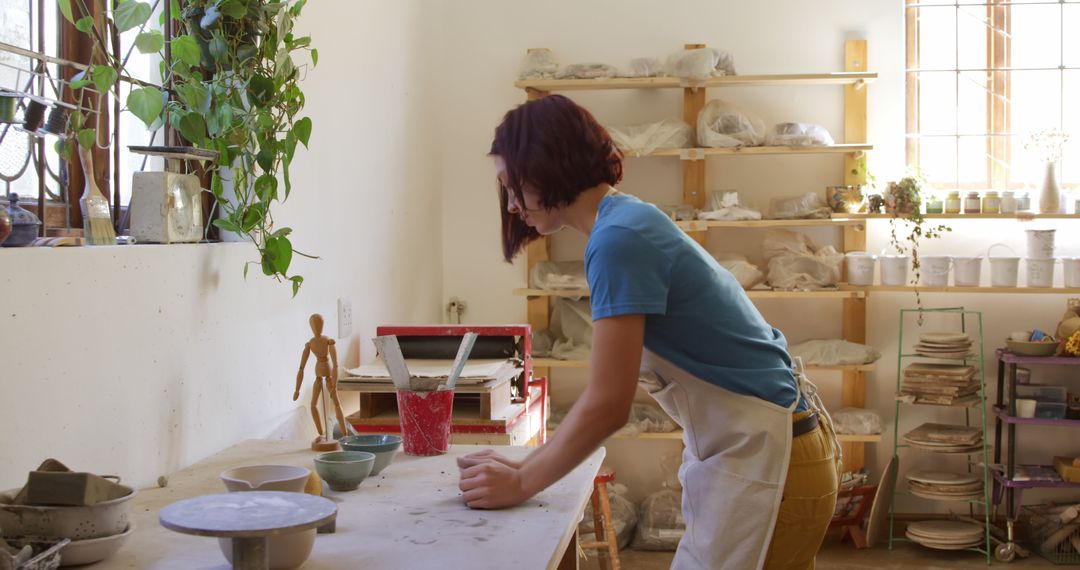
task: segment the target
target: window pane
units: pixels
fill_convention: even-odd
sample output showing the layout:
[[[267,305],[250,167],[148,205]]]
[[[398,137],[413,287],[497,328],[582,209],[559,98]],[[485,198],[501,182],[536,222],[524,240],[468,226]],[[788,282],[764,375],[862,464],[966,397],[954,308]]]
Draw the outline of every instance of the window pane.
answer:
[[[919,69],[948,69],[955,68],[956,58],[956,8],[952,7],[932,8],[920,8],[918,16],[919,36]]]
[[[1068,5],[1062,7],[1064,29],[1071,31],[1065,34],[1063,49],[1064,65],[1071,67],[1080,67],[1080,5]]]
[[[964,187],[986,188],[990,186],[987,170],[988,166],[987,137],[959,137],[958,154],[958,173],[960,185]]]
[[[1071,136],[1064,150],[1060,172],[1064,183],[1074,185],[1080,185],[1080,105],[1073,104],[1065,106],[1063,121],[1063,130]],[[1064,92],[1067,101],[1076,101],[1080,96],[1080,71],[1066,71],[1064,75]]]
[[[1012,6],[1011,11],[1011,67],[1016,68],[1036,67],[1040,68],[1057,67],[1061,60],[1061,31],[1060,27],[1061,7],[1052,5],[1033,5],[1031,6]]]
[[[919,115],[920,122],[919,129],[922,134],[950,134],[955,132],[956,124],[956,72],[925,72],[919,74],[919,96],[920,104]]]
[[[1061,101],[1061,74],[1057,71],[1020,71],[1011,73],[1011,98],[1012,132],[1021,135],[1051,127],[1057,127],[1060,123]]]
[[[979,134],[987,132],[987,96],[989,92],[987,72],[965,72],[960,74],[959,95],[957,106],[959,133],[964,134]]]
[[[932,137],[920,139],[919,151],[920,159],[919,167],[923,175],[936,184],[951,188],[956,182],[956,140],[951,137]]]
[[[129,204],[133,174],[144,169],[144,155],[128,152],[127,147],[132,145],[145,146],[151,145],[151,133],[142,121],[126,110],[120,114],[120,145],[122,149],[119,167],[120,201],[122,205]],[[161,58],[159,54],[145,54],[131,49],[139,29],[134,29],[121,35],[121,53],[130,55],[125,69],[129,76],[154,84],[160,84],[160,67]],[[148,20],[146,26],[147,30],[159,28],[160,6]],[[145,161],[145,170],[160,170],[163,166],[161,159],[154,158]],[[122,97],[126,98],[131,86],[125,83],[121,88]],[[154,142],[162,144],[163,134],[159,133]]]
[[[961,69],[981,69],[987,67],[987,32],[988,24],[987,9],[983,7],[966,6],[959,8],[957,23],[957,38],[961,49],[957,50],[958,64]]]

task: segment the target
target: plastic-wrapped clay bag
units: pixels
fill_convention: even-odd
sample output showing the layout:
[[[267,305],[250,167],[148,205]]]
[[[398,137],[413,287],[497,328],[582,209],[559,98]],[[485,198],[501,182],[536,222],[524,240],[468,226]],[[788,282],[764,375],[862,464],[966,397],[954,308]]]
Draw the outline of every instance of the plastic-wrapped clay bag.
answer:
[[[584,261],[543,261],[536,264],[533,268],[530,276],[533,287],[545,290],[585,289],[588,285],[585,274]]]
[[[733,275],[744,289],[749,289],[764,281],[764,273],[756,266],[749,262],[745,256],[727,253],[722,253],[715,256],[719,264]]]
[[[677,221],[692,220],[696,219],[697,215],[697,211],[693,206],[685,204],[680,205],[657,205],[655,206],[672,219]]]
[[[801,358],[805,365],[829,366],[869,364],[875,362],[881,357],[881,353],[874,347],[838,339],[831,339],[827,340],[811,340],[796,344],[789,347],[790,356]]]
[[[786,230],[773,230],[767,234],[764,243],[764,256],[768,263],[767,282],[771,287],[781,289],[812,289],[837,285],[840,275],[840,267],[844,257],[831,246],[815,249],[810,241],[805,235]]]
[[[580,63],[578,64],[570,64],[559,70],[556,74],[556,79],[598,79],[613,78],[618,76],[618,70],[613,66],[600,63]]]
[[[709,102],[698,115],[697,128],[698,144],[703,147],[724,147],[759,146],[764,143],[766,129],[762,120],[757,117],[739,109],[733,105],[718,99]]]
[[[612,518],[612,525],[614,529],[619,549],[625,549],[629,544],[639,519],[638,507],[627,496],[629,491],[625,485],[608,483],[608,493]],[[586,504],[584,516],[578,527],[579,537],[579,542],[592,542],[596,539],[592,506],[591,501]]]
[[[633,549],[655,551],[675,551],[685,531],[685,522],[681,509],[681,493],[670,489],[657,492],[647,497],[640,505],[640,518],[632,545]]]
[[[655,405],[640,403],[635,403],[632,407],[630,417],[626,425],[618,430],[617,434],[621,436],[633,436],[642,433],[669,433],[677,430],[679,426],[662,409]]]
[[[711,77],[721,75],[735,75],[734,58],[728,53],[712,48],[700,48],[676,52],[667,57],[666,70],[668,75],[694,81],[703,81]]]
[[[823,201],[820,195],[814,192],[809,192],[800,196],[771,200],[770,219],[792,219],[831,218],[831,210]]]
[[[662,76],[665,72],[664,67],[658,58],[643,57],[641,58],[635,58],[630,61],[628,70],[625,74],[626,77],[651,77]]]
[[[877,413],[871,410],[856,408],[842,408],[831,413],[832,420],[836,434],[857,435],[874,435],[882,433],[882,419]]]
[[[555,338],[551,354],[553,358],[568,360],[580,360],[588,358],[591,351],[592,325],[590,304],[588,300],[575,300],[558,298],[552,305],[552,316],[549,329]]]
[[[803,123],[780,123],[774,126],[767,137],[766,144],[770,146],[830,146],[834,144],[834,139],[822,125]]]
[[[526,55],[521,65],[519,78],[525,80],[532,80],[551,79],[555,77],[559,67],[550,50],[545,48],[530,50]]]
[[[647,155],[659,149],[686,148],[694,146],[694,134],[692,128],[684,122],[676,119],[664,119],[663,121],[624,126],[611,126],[605,127],[618,148],[628,155],[637,156]]]
[[[532,334],[532,352],[534,357],[549,357],[554,341],[550,332],[546,330],[534,331]]]
[[[712,192],[710,195],[710,201],[709,205],[711,210],[698,213],[698,218],[704,220],[758,220],[762,218],[762,214],[758,211],[740,206],[738,192]]]

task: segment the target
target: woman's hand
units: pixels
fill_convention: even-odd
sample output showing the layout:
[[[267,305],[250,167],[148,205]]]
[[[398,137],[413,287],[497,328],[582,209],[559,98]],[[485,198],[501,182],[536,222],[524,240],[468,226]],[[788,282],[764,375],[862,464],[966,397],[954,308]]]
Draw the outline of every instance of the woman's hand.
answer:
[[[522,461],[512,460],[490,449],[489,449],[459,457],[456,459],[459,469],[464,470],[472,466],[488,462],[495,462],[516,469],[521,469]]]
[[[463,493],[463,499],[468,507],[480,509],[496,509],[518,505],[533,495],[524,489],[520,470],[496,461],[490,460],[461,470],[460,489]]]

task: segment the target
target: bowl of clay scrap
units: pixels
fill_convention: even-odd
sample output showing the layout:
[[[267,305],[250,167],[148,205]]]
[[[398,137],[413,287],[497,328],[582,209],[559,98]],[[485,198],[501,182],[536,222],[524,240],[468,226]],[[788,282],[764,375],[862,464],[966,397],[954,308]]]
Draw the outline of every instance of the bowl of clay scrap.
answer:
[[[118,498],[86,506],[51,506],[15,505],[0,498],[0,526],[3,536],[30,536],[44,538],[69,538],[74,542],[123,534],[129,527],[128,506],[137,493],[135,489],[124,486],[128,494]],[[14,489],[3,494],[8,498],[15,497],[20,490]]]
[[[232,468],[222,472],[220,478],[230,492],[265,491],[303,492],[310,473],[309,469],[302,467],[286,465],[256,465]]]
[[[371,475],[376,475],[389,465],[402,443],[402,437],[395,435],[356,435],[342,438],[338,441],[343,449],[349,451],[362,451],[371,453],[375,455],[375,460]]]
[[[1055,355],[1059,344],[1055,342],[1022,341],[1018,341],[1007,339],[1006,342],[1009,351],[1018,356],[1044,357]]]
[[[351,491],[357,488],[364,479],[371,474],[374,465],[375,455],[369,452],[357,451],[340,451],[325,453],[317,456],[314,460],[316,471],[334,491]]]
[[[104,537],[82,540],[73,540],[60,551],[60,566],[64,567],[91,564],[107,559],[120,549],[134,531],[134,524],[130,523],[122,533]]]

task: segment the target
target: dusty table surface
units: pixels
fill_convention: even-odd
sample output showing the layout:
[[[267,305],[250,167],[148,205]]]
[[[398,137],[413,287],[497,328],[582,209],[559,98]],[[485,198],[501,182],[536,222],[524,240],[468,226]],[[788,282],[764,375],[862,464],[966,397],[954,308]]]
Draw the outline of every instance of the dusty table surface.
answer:
[[[529,570],[555,568],[572,537],[592,489],[592,482],[605,455],[602,448],[560,481],[516,508],[489,511],[468,509],[461,500],[456,457],[490,447],[511,458],[523,458],[532,448],[509,446],[475,446],[453,445],[445,456],[411,457],[399,452],[391,465],[378,475],[367,478],[356,491],[337,493],[324,486],[324,496],[339,506],[335,534],[319,534],[305,570],[343,569],[450,568]],[[309,442],[291,441],[247,440],[169,477],[168,487],[143,489],[132,502],[131,512],[136,528],[128,542],[112,558],[86,568],[174,569],[178,570],[229,569],[215,539],[179,534],[160,526],[157,515],[162,508],[181,499],[226,491],[218,476],[225,469],[245,465],[274,464],[302,466],[314,470],[313,459],[317,453],[309,449]]]

